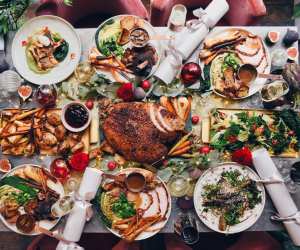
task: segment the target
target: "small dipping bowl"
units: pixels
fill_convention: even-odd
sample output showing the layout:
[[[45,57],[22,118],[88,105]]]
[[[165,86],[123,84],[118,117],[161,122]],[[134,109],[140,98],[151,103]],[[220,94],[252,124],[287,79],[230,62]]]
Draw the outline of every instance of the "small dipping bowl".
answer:
[[[254,81],[255,81],[256,77],[257,79],[258,74],[257,70],[253,65],[249,64],[244,64],[240,66],[237,73],[238,78],[242,81],[246,83],[250,83]]]
[[[125,182],[126,187],[132,192],[141,192],[144,188],[146,184],[146,179],[144,175],[140,173],[136,172],[132,172],[126,177]]]
[[[266,85],[262,88],[260,92],[263,103],[264,108],[274,108],[277,106],[281,106],[285,104],[287,100],[286,101],[286,96],[289,92],[289,88],[288,83],[283,80],[276,80]]]
[[[141,28],[138,28],[134,29],[130,32],[129,39],[133,45],[134,47],[138,47],[139,48],[143,47],[149,42],[150,38],[149,34],[146,29]]]
[[[83,104],[79,102],[71,102],[63,107],[61,115],[61,119],[63,124],[66,129],[72,132],[80,132],[86,129],[89,125],[91,121],[91,114],[88,108]]]

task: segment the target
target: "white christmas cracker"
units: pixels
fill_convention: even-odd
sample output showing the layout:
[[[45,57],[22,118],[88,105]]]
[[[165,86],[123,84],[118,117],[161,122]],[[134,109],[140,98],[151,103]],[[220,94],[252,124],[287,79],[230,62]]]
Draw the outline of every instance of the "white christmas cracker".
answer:
[[[90,200],[94,198],[100,185],[102,180],[102,176],[103,172],[95,168],[88,167],[85,171],[78,191],[76,195],[76,200],[74,206],[71,211],[69,215],[63,232],[62,237],[66,241],[60,241],[56,249],[59,250],[75,250],[84,249],[75,243],[80,240],[85,224],[91,217],[91,211],[92,204],[90,204]]]
[[[205,10],[201,9],[198,9],[193,12],[199,19],[195,22],[190,22],[189,28],[182,32],[179,38],[182,42],[174,49],[171,49],[172,52],[163,60],[154,74],[154,75],[167,84],[171,83],[177,74],[180,66],[183,60],[189,58],[193,51],[198,47],[200,43],[206,36],[209,32],[209,29],[215,26],[218,21],[223,17],[228,10],[229,6],[226,0],[214,0],[209,4]],[[184,39],[181,38],[184,37]]]
[[[281,218],[283,218],[295,215],[299,211],[295,204],[285,184],[283,183],[273,183],[265,185],[265,186],[272,200],[274,205],[278,212]],[[279,172],[271,158],[267,150],[263,148],[253,151],[252,153],[253,157],[253,163],[257,172],[262,179],[266,179],[270,178],[275,175],[282,178]],[[293,242],[296,246],[300,246],[300,225],[294,220],[287,221],[282,221],[287,231]]]

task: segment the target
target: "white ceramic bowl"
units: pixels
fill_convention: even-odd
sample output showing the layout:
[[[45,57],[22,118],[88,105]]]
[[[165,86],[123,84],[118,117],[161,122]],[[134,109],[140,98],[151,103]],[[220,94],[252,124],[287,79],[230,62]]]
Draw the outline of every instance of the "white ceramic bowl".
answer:
[[[63,107],[61,115],[61,119],[63,124],[66,129],[72,132],[80,132],[86,129],[89,125],[91,121],[91,114],[89,109],[83,104],[79,102],[75,101],[67,104]],[[83,127],[75,128],[73,127],[68,124],[65,118],[65,114],[67,109],[74,104],[78,104],[82,106],[87,111],[88,115],[88,120],[85,125],[81,126]]]

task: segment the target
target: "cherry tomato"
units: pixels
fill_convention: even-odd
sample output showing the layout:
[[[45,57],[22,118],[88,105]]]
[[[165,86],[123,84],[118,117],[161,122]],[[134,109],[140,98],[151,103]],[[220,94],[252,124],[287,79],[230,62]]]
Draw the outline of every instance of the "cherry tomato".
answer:
[[[290,136],[294,136],[295,135],[295,131],[291,130],[288,132],[289,137]]]
[[[209,146],[202,146],[201,148],[200,146],[199,152],[203,154],[207,154],[210,153],[211,149]]]
[[[279,142],[275,139],[273,139],[272,142],[273,145],[277,145],[278,143]]]
[[[194,124],[195,126],[195,124],[199,124],[198,123],[200,119],[201,118],[197,115],[193,115],[191,119],[193,125]]]
[[[112,161],[108,162],[107,166],[110,171],[112,171],[117,167],[117,163],[115,161]]]
[[[141,87],[146,91],[150,89],[152,84],[151,83],[149,80],[143,80],[141,84]]]
[[[86,107],[91,110],[92,108],[93,110],[94,103],[92,99],[88,99],[85,103]]]

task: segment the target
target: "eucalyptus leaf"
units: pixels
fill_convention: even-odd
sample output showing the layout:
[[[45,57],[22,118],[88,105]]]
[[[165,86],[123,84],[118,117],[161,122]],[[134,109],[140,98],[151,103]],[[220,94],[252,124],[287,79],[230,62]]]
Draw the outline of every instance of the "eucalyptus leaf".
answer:
[[[167,183],[173,174],[173,170],[172,172],[171,168],[167,167],[168,168],[164,168],[157,171],[157,174],[162,180],[163,181],[166,183]]]
[[[163,95],[171,97],[175,97],[183,93],[184,89],[184,85],[180,83],[176,83],[178,84],[172,84],[168,85],[164,84],[156,84],[158,85],[154,86],[153,91],[152,93],[156,96],[163,96]]]

